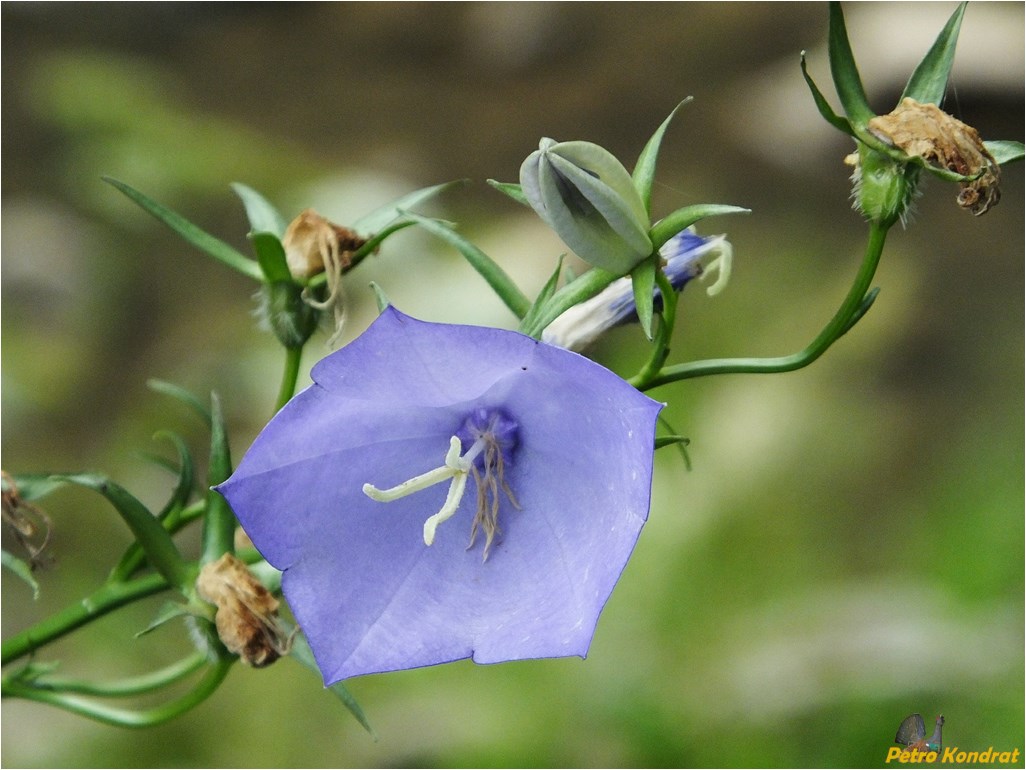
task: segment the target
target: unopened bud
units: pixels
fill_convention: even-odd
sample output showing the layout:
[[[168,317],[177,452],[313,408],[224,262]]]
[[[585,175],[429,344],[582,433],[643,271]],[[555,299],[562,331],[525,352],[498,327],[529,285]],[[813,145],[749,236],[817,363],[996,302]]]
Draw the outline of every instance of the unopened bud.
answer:
[[[557,142],[551,139],[542,139],[538,149],[525,160],[520,169],[521,187],[530,205],[575,253],[590,264],[620,275],[625,274],[652,253],[652,243],[648,234],[649,220],[645,206],[628,172],[614,156],[598,145],[583,141]]]

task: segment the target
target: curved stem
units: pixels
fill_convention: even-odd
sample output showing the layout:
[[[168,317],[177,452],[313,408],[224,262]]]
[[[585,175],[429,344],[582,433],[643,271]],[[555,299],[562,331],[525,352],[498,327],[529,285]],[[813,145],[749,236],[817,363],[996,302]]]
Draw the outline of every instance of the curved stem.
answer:
[[[120,607],[169,588],[168,580],[160,574],[151,574],[131,581],[112,583],[101,587],[85,598],[3,642],[0,664],[5,665],[21,657]]]
[[[35,688],[22,682],[11,681],[5,689],[4,695],[18,697],[45,703],[94,720],[119,727],[150,727],[173,719],[199,704],[213,693],[225,678],[235,658],[222,658],[212,664],[204,676],[190,692],[168,703],[151,709],[137,711],[129,709],[106,706],[82,698]]]
[[[715,374],[738,373],[772,373],[792,371],[807,366],[818,358],[851,327],[853,320],[864,311],[864,303],[880,259],[889,228],[870,222],[870,234],[863,260],[855,280],[840,308],[815,339],[803,350],[786,356],[755,358],[732,358],[710,359],[664,367],[655,376],[644,378],[636,376],[630,383],[644,390],[668,383],[691,378]]]
[[[69,679],[47,678],[32,679],[30,685],[33,689],[64,693],[73,693],[98,697],[125,697],[148,693],[178,682],[199,669],[209,660],[204,653],[197,652],[159,670],[136,676],[108,682],[95,683]],[[17,683],[24,687],[28,682],[18,679]],[[10,684],[5,681],[5,690]]]
[[[303,347],[286,348],[286,359],[280,389],[274,410],[276,414],[294,395],[298,378]]]

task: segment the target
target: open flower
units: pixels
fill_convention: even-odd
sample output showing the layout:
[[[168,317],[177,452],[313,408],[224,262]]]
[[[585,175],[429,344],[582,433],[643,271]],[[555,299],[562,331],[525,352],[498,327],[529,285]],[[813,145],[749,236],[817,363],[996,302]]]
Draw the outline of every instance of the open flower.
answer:
[[[578,355],[510,331],[420,322],[388,307],[359,339],[321,361],[312,371],[314,384],[291,401],[260,434],[232,477],[220,487],[255,544],[272,565],[284,571],[282,589],[310,643],[326,684],[357,675],[430,665],[471,657],[479,663],[586,654],[600,613],[628,559],[648,514],[655,422],[660,406],[602,367]]]

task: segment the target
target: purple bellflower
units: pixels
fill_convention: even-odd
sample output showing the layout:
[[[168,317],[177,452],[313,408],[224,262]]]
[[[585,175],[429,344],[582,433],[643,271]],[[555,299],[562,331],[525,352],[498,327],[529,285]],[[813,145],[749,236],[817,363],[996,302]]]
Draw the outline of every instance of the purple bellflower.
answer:
[[[478,663],[587,654],[599,614],[627,562],[648,515],[656,418],[661,406],[601,366],[577,354],[507,330],[421,322],[388,307],[357,340],[323,359],[312,371],[313,384],[285,406],[257,438],[232,477],[219,487],[258,549],[283,574],[283,592],[310,643],[326,684],[353,676],[432,665],[471,657]]]
[[[583,350],[610,328],[638,320],[631,278],[625,277],[613,282],[597,295],[568,309],[551,323],[542,333],[543,341],[574,351]],[[732,246],[723,235],[704,237],[697,234],[691,229],[685,229],[667,241],[660,249],[660,254],[665,263],[663,269],[672,287],[679,293],[692,278],[703,278],[715,271],[718,277],[707,289],[708,295],[718,294],[728,283],[732,262]],[[660,290],[655,288],[655,307],[660,308],[662,301]],[[707,257],[713,257],[703,266],[702,260]]]

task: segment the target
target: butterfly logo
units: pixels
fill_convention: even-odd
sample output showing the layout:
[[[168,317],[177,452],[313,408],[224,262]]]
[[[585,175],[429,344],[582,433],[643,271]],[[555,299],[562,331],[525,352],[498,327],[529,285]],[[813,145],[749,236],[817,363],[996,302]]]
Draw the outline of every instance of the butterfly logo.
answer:
[[[914,713],[903,720],[895,736],[895,742],[906,746],[912,750],[935,752],[940,752],[942,743],[942,729],[945,722],[943,715],[937,717],[933,734],[927,740],[925,724],[922,715]]]

